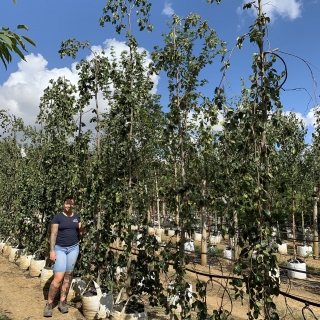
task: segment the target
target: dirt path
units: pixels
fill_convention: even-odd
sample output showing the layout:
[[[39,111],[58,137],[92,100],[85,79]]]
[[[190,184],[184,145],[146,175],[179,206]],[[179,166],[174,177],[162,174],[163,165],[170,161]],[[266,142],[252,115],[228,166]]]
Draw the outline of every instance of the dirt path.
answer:
[[[43,320],[43,312],[46,301],[45,295],[40,284],[40,278],[28,278],[28,272],[21,271],[17,265],[8,261],[8,259],[0,255],[0,309],[2,314],[13,320]],[[310,301],[318,302],[320,291],[320,279],[314,276],[306,281],[302,280],[291,282],[284,277],[281,281],[281,290]],[[302,319],[302,309],[305,304],[289,299],[285,299],[281,295],[275,299],[281,319]],[[221,302],[221,296],[224,291],[218,282],[214,282],[212,287],[208,288],[207,301],[209,309],[214,309],[218,307]],[[53,312],[53,319],[62,320],[85,320],[85,318],[77,308],[73,305],[69,306],[69,314],[62,314],[58,311],[56,303]],[[232,301],[232,315],[235,320],[243,320],[247,319],[247,301],[243,304],[239,301]],[[156,320],[169,319],[169,316],[165,315],[161,312],[148,308],[149,319]],[[315,317],[320,318],[320,308],[311,307],[312,312],[314,312],[315,316],[310,311],[306,310],[306,319],[314,320]],[[187,277],[194,287],[196,286],[194,274],[188,272]],[[225,301],[222,303],[227,310],[231,309],[230,299],[226,296]],[[204,267],[198,266],[199,271],[206,271]],[[206,281],[206,277],[198,276],[202,280]],[[311,285],[312,288],[308,288],[307,284]]]
[[[43,320],[43,312],[46,301],[43,291],[40,285],[40,278],[27,278],[28,272],[21,271],[17,265],[8,261],[5,257],[0,256],[0,308],[3,314],[13,320]],[[77,309],[69,305],[69,314],[61,314],[55,305],[53,312],[53,319],[60,320],[79,320],[85,319],[78,309]]]

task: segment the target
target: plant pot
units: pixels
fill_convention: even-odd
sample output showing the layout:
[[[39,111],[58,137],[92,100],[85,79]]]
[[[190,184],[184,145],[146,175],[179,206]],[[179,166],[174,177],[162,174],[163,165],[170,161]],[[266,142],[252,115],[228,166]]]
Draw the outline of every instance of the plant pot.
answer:
[[[82,307],[84,315],[87,320],[102,319],[108,317],[111,313],[112,308],[113,304],[113,296],[111,292],[107,293],[102,293],[101,289],[98,284],[94,281],[92,281],[96,290],[96,294],[89,292],[83,292],[81,297]],[[87,287],[85,290],[86,291]]]
[[[112,319],[117,320],[144,320],[148,319],[148,317],[147,312],[143,303],[132,301],[132,298],[135,297],[139,298],[140,297],[134,295],[130,297],[126,301],[118,302],[118,300],[114,306],[113,305]]]
[[[186,253],[190,253],[195,251],[194,242],[193,240],[189,239],[185,242],[184,247],[184,249]]]
[[[162,237],[160,236],[164,233],[164,229],[160,228],[156,228],[158,229],[155,229],[155,233],[156,235]]]
[[[197,232],[195,232],[193,236],[193,239],[196,241],[201,241],[202,234]]]
[[[219,231],[218,234],[214,237],[216,237],[216,244],[220,244],[221,242],[222,237]]]
[[[27,270],[29,268],[31,261],[33,257],[33,255],[21,255],[20,259],[19,260],[19,268],[22,270]]]
[[[181,312],[181,306],[178,302],[179,298],[179,294],[168,293],[167,299],[168,305],[172,306],[172,305],[176,307],[174,311],[177,312]],[[185,298],[190,305],[192,302],[192,284],[189,284],[189,288],[185,290]],[[168,286],[168,291],[173,289],[174,287],[174,283],[170,283]]]
[[[41,269],[40,281],[40,285],[43,289],[48,290],[53,279],[54,275],[53,268],[51,267],[43,267],[42,271]]]
[[[230,247],[226,247],[223,252],[224,256],[225,260],[226,258],[227,263],[232,263],[232,260],[234,260],[234,249]]]
[[[17,262],[17,261],[20,257],[23,252],[23,249],[13,248],[12,247],[9,255],[9,258],[8,258],[10,262]]]
[[[5,245],[3,249],[3,256],[8,257],[9,257],[11,250],[12,246],[10,245]]]
[[[297,245],[297,254],[300,256],[305,257],[310,256],[311,253],[312,255],[313,250],[311,246],[303,245]]]
[[[278,253],[281,254],[287,254],[287,245],[284,241],[281,245],[278,245]]]
[[[4,246],[5,246],[5,242],[0,242],[0,254],[4,253],[3,252]]]
[[[87,285],[87,283],[86,282],[79,278],[74,278],[71,283],[70,288],[68,292],[67,299],[67,301],[74,302],[81,301],[81,296],[85,289]]]
[[[209,237],[209,242],[211,245],[216,244],[217,244],[217,239],[218,241],[217,236],[213,236],[213,235]]]
[[[29,273],[30,277],[39,277],[41,274],[41,272],[45,265],[45,260],[36,260],[33,258],[30,263],[29,269]]]
[[[301,279],[305,279],[307,278],[306,273],[306,263],[304,262],[300,259],[289,259],[287,263],[287,268],[289,268],[293,270],[288,270],[288,278]],[[298,271],[293,271],[296,270]],[[303,272],[298,272],[301,271]]]

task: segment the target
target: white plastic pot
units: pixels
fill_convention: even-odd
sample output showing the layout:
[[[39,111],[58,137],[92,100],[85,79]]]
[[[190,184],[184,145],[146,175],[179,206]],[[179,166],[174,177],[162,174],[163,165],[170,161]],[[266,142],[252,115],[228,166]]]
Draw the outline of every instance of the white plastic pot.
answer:
[[[189,239],[185,242],[184,247],[184,249],[186,253],[190,253],[195,251],[194,242],[193,240]]]
[[[41,274],[41,272],[45,265],[45,260],[36,260],[32,259],[30,263],[29,271],[29,275],[32,277],[39,277]]]
[[[111,292],[107,293],[102,293],[101,289],[97,283],[93,281],[95,289],[96,289],[97,295],[89,296],[84,296],[85,292],[81,297],[83,311],[84,315],[87,320],[102,319],[108,317],[111,313],[113,305],[113,296]]]
[[[33,257],[33,255],[21,255],[20,259],[19,260],[19,268],[22,270],[27,270],[29,268],[31,261]]]
[[[5,245],[3,249],[3,256],[8,257],[10,255],[11,249],[12,247],[9,245]]]
[[[209,239],[209,243],[212,244],[217,244],[217,240],[219,240],[217,238],[219,237],[215,236],[210,236]]]
[[[218,233],[217,237],[216,235],[217,244],[220,244],[222,239],[222,237],[220,233]]]
[[[195,241],[201,241],[201,235],[202,237],[201,233],[195,232],[193,238]]]
[[[224,258],[226,258],[227,263],[232,263],[232,260],[234,260],[234,249],[229,247],[226,247],[223,252],[224,256]]]
[[[306,273],[306,263],[298,259],[290,259],[287,263],[287,268],[291,269],[293,270],[288,270],[288,278],[301,279],[305,279],[307,278]],[[293,271],[296,270],[298,271]],[[298,272],[301,271],[303,272]]]
[[[313,250],[311,246],[301,245],[297,245],[297,254],[300,256],[305,257],[309,256],[312,252]]]
[[[0,255],[3,251],[3,249],[5,245],[5,242],[0,242]]]
[[[68,292],[67,301],[71,301],[73,302],[80,301],[81,299],[81,295],[84,291],[87,285],[87,283],[81,279],[79,278],[74,278],[71,283],[70,288]]]
[[[23,251],[23,249],[13,248],[12,247],[9,255],[9,258],[8,258],[10,262],[17,262],[17,261],[20,257]]]
[[[41,270],[40,281],[40,285],[43,289],[44,288],[48,289],[53,279],[54,274],[53,269],[54,268],[49,268],[45,267]]]
[[[182,305],[178,304],[179,296],[178,294],[168,294],[167,299],[168,305],[172,305],[176,306],[175,312],[181,312],[181,306]],[[185,294],[186,299],[189,304],[193,303],[192,302],[192,284],[189,284],[189,288],[186,289]],[[174,287],[174,283],[169,283],[168,287],[168,291],[173,289]]]
[[[287,244],[285,243],[280,244],[282,245],[278,245],[278,253],[281,254],[287,254]]]

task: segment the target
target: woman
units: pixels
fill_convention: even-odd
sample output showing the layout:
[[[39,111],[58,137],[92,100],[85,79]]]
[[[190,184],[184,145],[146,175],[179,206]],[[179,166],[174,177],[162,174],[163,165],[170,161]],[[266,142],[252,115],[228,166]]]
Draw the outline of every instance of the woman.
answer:
[[[73,212],[74,202],[74,198],[69,196],[64,199],[63,212],[58,214],[52,219],[51,224],[50,249],[50,260],[54,262],[54,278],[50,286],[48,294],[48,300],[44,312],[44,317],[52,317],[53,302],[62,282],[59,305],[58,308],[61,313],[68,313],[68,308],[66,304],[66,299],[72,278],[72,274],[79,252],[79,237],[82,233],[82,228],[79,214]]]

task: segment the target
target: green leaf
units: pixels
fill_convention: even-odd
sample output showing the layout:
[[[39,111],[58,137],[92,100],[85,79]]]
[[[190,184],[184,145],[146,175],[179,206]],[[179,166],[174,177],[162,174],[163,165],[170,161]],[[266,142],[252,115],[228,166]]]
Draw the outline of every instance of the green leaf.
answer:
[[[28,30],[28,27],[25,25],[19,25],[18,24],[17,29],[23,29]]]
[[[0,33],[0,39],[2,39],[5,45],[11,49],[12,49],[12,42],[10,38],[11,37],[9,37],[5,35]]]
[[[36,44],[33,40],[28,37],[23,35],[22,38],[26,40],[28,42],[34,46],[36,46]]]

